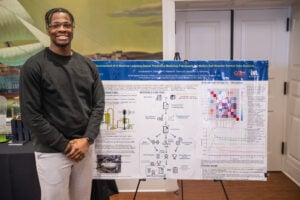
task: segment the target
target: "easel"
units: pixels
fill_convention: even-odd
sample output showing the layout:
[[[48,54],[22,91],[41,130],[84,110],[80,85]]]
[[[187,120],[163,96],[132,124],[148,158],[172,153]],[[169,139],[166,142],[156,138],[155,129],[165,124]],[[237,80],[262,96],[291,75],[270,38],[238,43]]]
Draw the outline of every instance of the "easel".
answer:
[[[141,181],[146,181],[146,179],[139,179],[136,189],[134,195],[133,200],[136,200],[136,196],[138,192],[138,191]],[[179,180],[181,181],[181,185],[180,183],[181,187],[181,199],[183,200],[183,180]],[[176,190],[175,192],[177,194],[178,194]]]
[[[214,180],[215,182],[219,181],[220,182],[225,196],[226,200],[229,200],[225,187],[222,180]]]
[[[133,200],[136,200],[136,198],[138,191],[141,181],[146,181],[145,177],[144,179],[139,179],[138,182],[134,195]],[[215,182],[218,181],[220,182],[225,196],[226,200],[229,200],[225,187],[222,180],[214,180]],[[178,181],[180,181],[181,195],[181,200],[184,200],[184,186],[182,178],[181,180]],[[179,52],[175,52],[174,59],[174,61],[179,61],[181,60],[180,55],[180,53]],[[185,63],[189,62],[187,61],[189,60],[184,60]],[[176,191],[175,192],[178,196],[178,191]]]
[[[214,180],[214,182],[215,182],[219,181],[221,184],[226,200],[229,200],[228,195],[222,180]],[[138,191],[141,181],[146,181],[146,179],[139,179],[134,195],[133,200],[136,200],[136,198]],[[180,182],[181,194],[181,200],[184,200],[184,190],[183,181],[181,178]]]
[[[134,195],[133,200],[137,199],[136,198],[136,197],[140,184],[141,181],[146,181],[146,179],[139,179],[136,189]]]

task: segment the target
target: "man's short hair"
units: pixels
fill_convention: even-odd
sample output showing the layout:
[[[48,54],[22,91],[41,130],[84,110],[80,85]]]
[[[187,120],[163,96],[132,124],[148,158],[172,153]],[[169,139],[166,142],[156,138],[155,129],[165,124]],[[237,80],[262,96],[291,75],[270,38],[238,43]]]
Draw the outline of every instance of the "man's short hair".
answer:
[[[53,8],[49,10],[48,10],[45,15],[45,23],[47,28],[51,22],[51,19],[54,13],[61,12],[68,14],[71,20],[71,23],[74,24],[74,18],[71,12],[70,13],[67,9],[63,8]]]

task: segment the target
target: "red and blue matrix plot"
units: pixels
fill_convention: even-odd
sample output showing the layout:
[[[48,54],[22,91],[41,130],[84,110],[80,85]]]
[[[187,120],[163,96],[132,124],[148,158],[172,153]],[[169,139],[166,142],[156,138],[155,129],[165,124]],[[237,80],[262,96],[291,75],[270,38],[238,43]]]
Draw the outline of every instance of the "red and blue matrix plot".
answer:
[[[233,90],[210,90],[209,93],[210,97],[209,104],[210,104],[209,108],[209,112],[212,118],[217,119],[232,119],[236,121],[240,121],[238,106],[238,99],[239,93],[237,89]]]

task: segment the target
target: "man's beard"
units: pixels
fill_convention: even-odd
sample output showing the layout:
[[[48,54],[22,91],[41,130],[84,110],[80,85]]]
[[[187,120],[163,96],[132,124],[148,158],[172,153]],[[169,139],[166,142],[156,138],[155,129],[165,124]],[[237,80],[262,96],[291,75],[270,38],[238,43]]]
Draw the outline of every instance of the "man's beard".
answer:
[[[68,47],[71,43],[72,42],[65,43],[63,44],[55,42],[54,43],[57,47],[64,48]]]

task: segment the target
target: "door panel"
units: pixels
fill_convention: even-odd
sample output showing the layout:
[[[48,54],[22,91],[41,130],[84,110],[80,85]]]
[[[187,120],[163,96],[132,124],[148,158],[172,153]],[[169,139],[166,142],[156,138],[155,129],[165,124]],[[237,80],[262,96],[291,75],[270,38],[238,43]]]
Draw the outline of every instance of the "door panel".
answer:
[[[194,11],[181,11],[176,13],[176,51],[180,53],[182,60],[205,60],[226,59],[226,60],[230,58],[230,11],[200,11],[202,12]]]
[[[269,60],[269,82],[268,127],[268,141],[267,145],[268,153],[268,170],[282,170],[282,164],[281,145],[284,140],[285,124],[286,102],[286,98],[283,93],[283,87],[284,83],[287,79],[288,57],[288,43],[289,33],[285,30],[286,24],[286,19],[288,16],[288,9],[266,9],[262,10],[239,10],[235,12],[234,47],[234,59],[241,60]]]
[[[284,161],[284,173],[286,174],[300,186],[300,58],[299,54],[300,50],[300,2],[298,2],[293,6],[292,15],[292,23],[293,25],[291,29],[290,62],[288,73],[288,81],[289,85],[288,94],[288,99],[287,122],[287,135],[286,133],[287,142],[286,155]]]
[[[272,24],[269,23],[271,22],[248,22],[242,24],[241,32],[240,37],[241,35],[241,45],[236,46],[241,48],[239,50],[237,47],[235,57],[240,59],[245,58],[253,60],[256,59],[270,59],[270,57],[272,49],[272,43],[273,39],[268,37],[273,35],[272,34]],[[259,48],[257,48],[258,43],[259,44]],[[240,55],[239,57],[239,53],[240,51]]]

